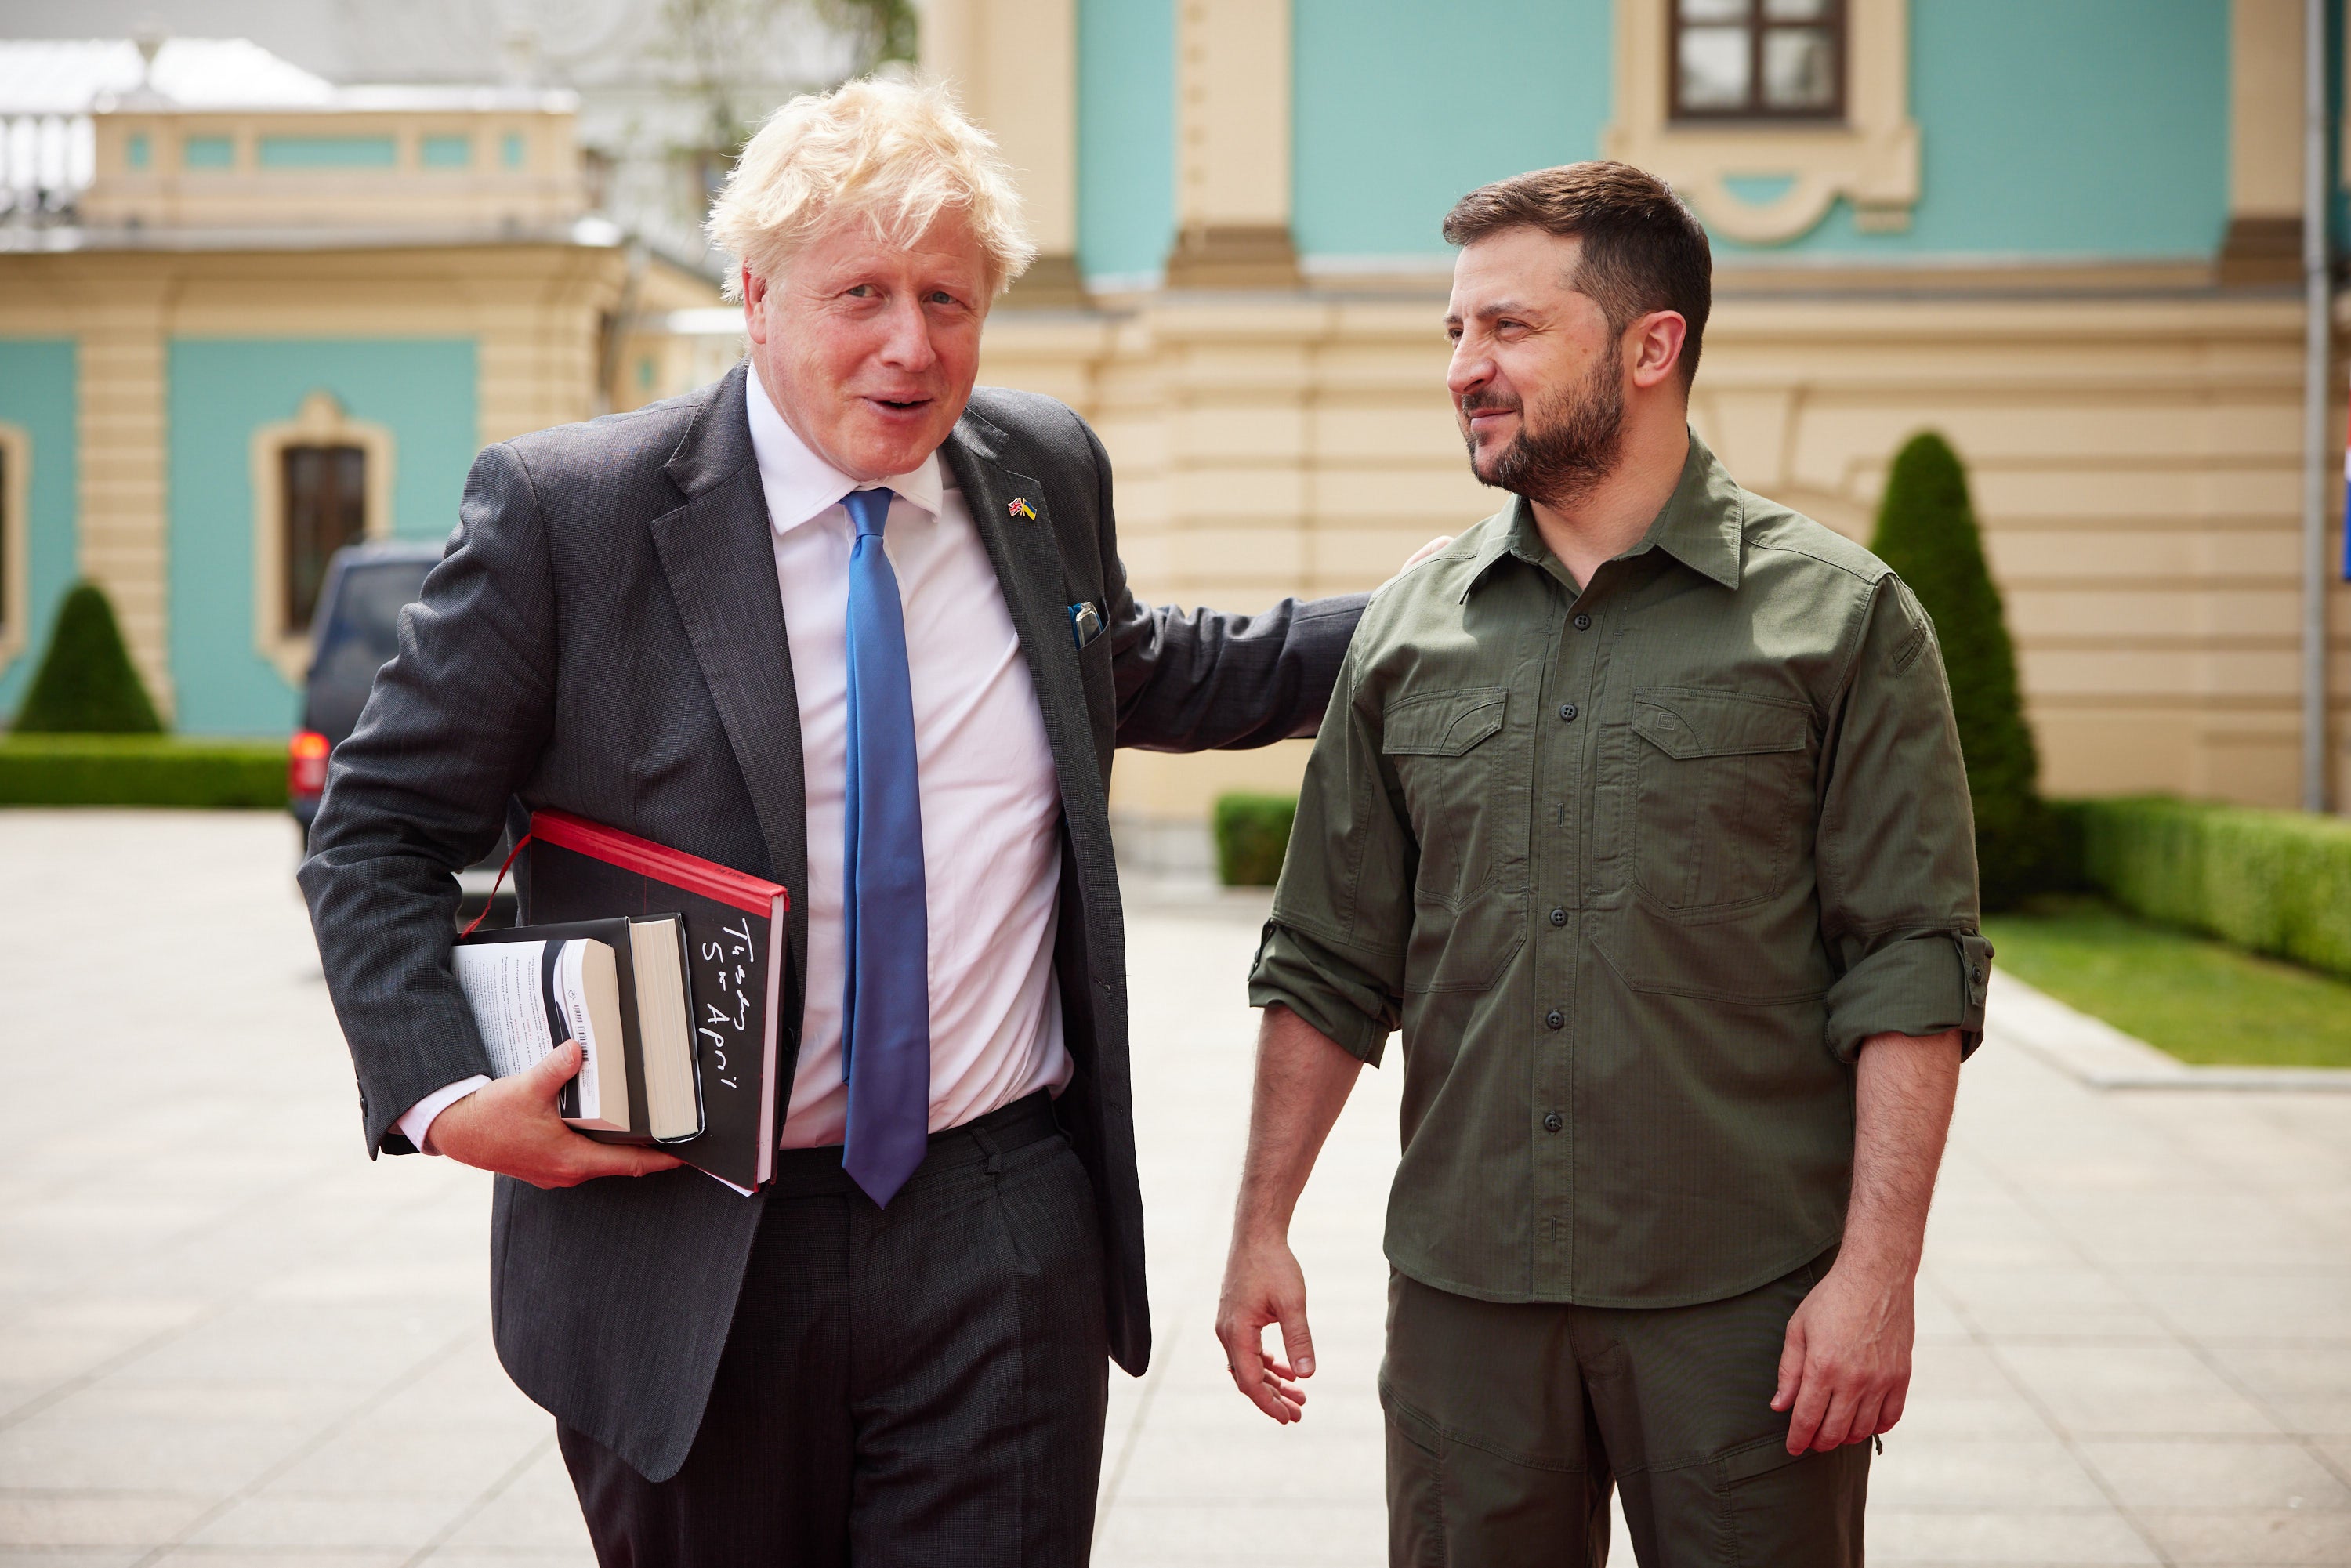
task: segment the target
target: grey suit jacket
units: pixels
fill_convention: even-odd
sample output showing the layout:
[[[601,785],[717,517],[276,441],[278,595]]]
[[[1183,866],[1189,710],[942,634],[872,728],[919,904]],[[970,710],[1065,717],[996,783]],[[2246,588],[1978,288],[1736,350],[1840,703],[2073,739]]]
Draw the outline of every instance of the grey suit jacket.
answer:
[[[413,1153],[394,1124],[410,1104],[489,1066],[450,967],[456,871],[487,852],[512,811],[557,807],[782,883],[795,893],[784,1025],[796,1049],[805,949],[806,824],[795,685],[739,365],[718,383],[678,400],[491,446],[474,464],[447,552],[401,622],[398,655],[380,673],[355,733],[338,749],[300,878],[356,1073],[370,1151]],[[1120,1364],[1139,1374],[1149,1355],[1142,1216],[1133,1145],[1123,923],[1105,800],[1115,745],[1177,750],[1260,745],[1316,728],[1363,599],[1283,603],[1255,618],[1154,609],[1134,601],[1116,552],[1109,463],[1095,435],[1069,408],[1043,396],[981,388],[942,451],[985,538],[1033,678],[1060,779],[1064,864],[1056,968],[1074,1075],[1061,1116],[1093,1179],[1105,1248],[1108,1340]],[[547,1192],[501,1176],[494,1198],[492,1290],[496,1346],[508,1373],[538,1403],[658,1480],[679,1469],[699,1426],[762,1208],[691,1169]],[[1067,607],[1082,600],[1104,607],[1107,631],[1077,648]],[[1012,498],[1026,498],[1037,519],[1009,515]]]

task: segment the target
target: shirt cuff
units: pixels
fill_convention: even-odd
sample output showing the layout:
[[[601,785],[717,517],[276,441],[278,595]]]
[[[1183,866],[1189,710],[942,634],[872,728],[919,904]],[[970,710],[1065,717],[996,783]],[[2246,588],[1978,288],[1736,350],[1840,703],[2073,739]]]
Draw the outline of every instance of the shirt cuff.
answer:
[[[1954,1029],[1960,1030],[1962,1059],[1973,1052],[1982,1037],[1992,945],[1974,932],[1927,932],[1886,943],[1860,961],[1832,987],[1827,998],[1829,1044],[1840,1060],[1851,1063],[1868,1037],[1889,1032],[1921,1038]]]
[[[1260,1008],[1279,1003],[1364,1062],[1378,1067],[1387,1036],[1398,1026],[1398,1009],[1376,980],[1328,947],[1271,920],[1265,926],[1249,985],[1250,1004]]]
[[[426,1140],[431,1124],[440,1113],[453,1103],[493,1082],[488,1076],[476,1074],[448,1085],[417,1102],[397,1120],[396,1126],[419,1153],[438,1153],[428,1148]]]

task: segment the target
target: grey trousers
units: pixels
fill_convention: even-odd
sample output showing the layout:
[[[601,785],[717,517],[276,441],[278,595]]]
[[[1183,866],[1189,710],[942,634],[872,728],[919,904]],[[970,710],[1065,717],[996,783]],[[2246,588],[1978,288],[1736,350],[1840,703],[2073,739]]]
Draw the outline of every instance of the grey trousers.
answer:
[[[1588,1568],[1608,1562],[1610,1490],[1620,1486],[1635,1555],[1643,1568],[1860,1568],[1870,1445],[1792,1458],[1784,1448],[1789,1418],[1769,1409],[1787,1321],[1829,1264],[1826,1256],[1757,1290],[1721,1301],[1670,1309],[1618,1309],[1478,1301],[1392,1274],[1387,1351],[1379,1383],[1386,1416],[1391,1562],[1396,1568],[1531,1563]]]
[[[558,1435],[602,1568],[684,1565],[1083,1564],[1090,1552],[1108,1387],[1100,1233],[1089,1181],[1041,1094],[933,1138],[927,1158],[885,1209],[877,1208],[840,1170],[840,1150],[786,1152],[766,1207],[709,1405],[684,1468],[671,1480],[651,1484],[592,1438],[566,1427]]]

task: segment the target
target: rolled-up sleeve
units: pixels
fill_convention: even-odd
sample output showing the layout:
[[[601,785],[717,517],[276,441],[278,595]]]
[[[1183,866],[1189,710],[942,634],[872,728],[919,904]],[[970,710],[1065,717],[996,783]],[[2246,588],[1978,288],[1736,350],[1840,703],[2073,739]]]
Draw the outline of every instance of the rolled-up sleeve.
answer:
[[[1271,912],[1249,978],[1252,1006],[1283,1005],[1361,1059],[1376,1065],[1400,1019],[1404,959],[1417,849],[1382,761],[1377,709],[1364,701],[1353,653],[1343,666],[1301,785],[1300,803]]]
[[[1889,574],[1873,597],[1828,742],[1817,847],[1822,928],[1837,977],[1827,998],[1829,1043],[1840,1058],[1851,1061],[1870,1036],[1889,1031],[1922,1037],[1957,1028],[1966,1054],[1980,1042],[1991,949],[1980,935],[1976,856],[1969,790],[1945,674],[1930,620],[1907,587]]]

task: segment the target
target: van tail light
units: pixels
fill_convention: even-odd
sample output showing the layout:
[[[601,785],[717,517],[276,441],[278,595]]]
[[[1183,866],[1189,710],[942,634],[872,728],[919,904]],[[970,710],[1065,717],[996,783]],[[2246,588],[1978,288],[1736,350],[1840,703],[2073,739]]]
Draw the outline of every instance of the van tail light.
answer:
[[[296,796],[316,796],[323,793],[328,773],[328,759],[332,746],[324,735],[315,731],[304,730],[294,734],[289,740],[287,783],[289,794]]]

